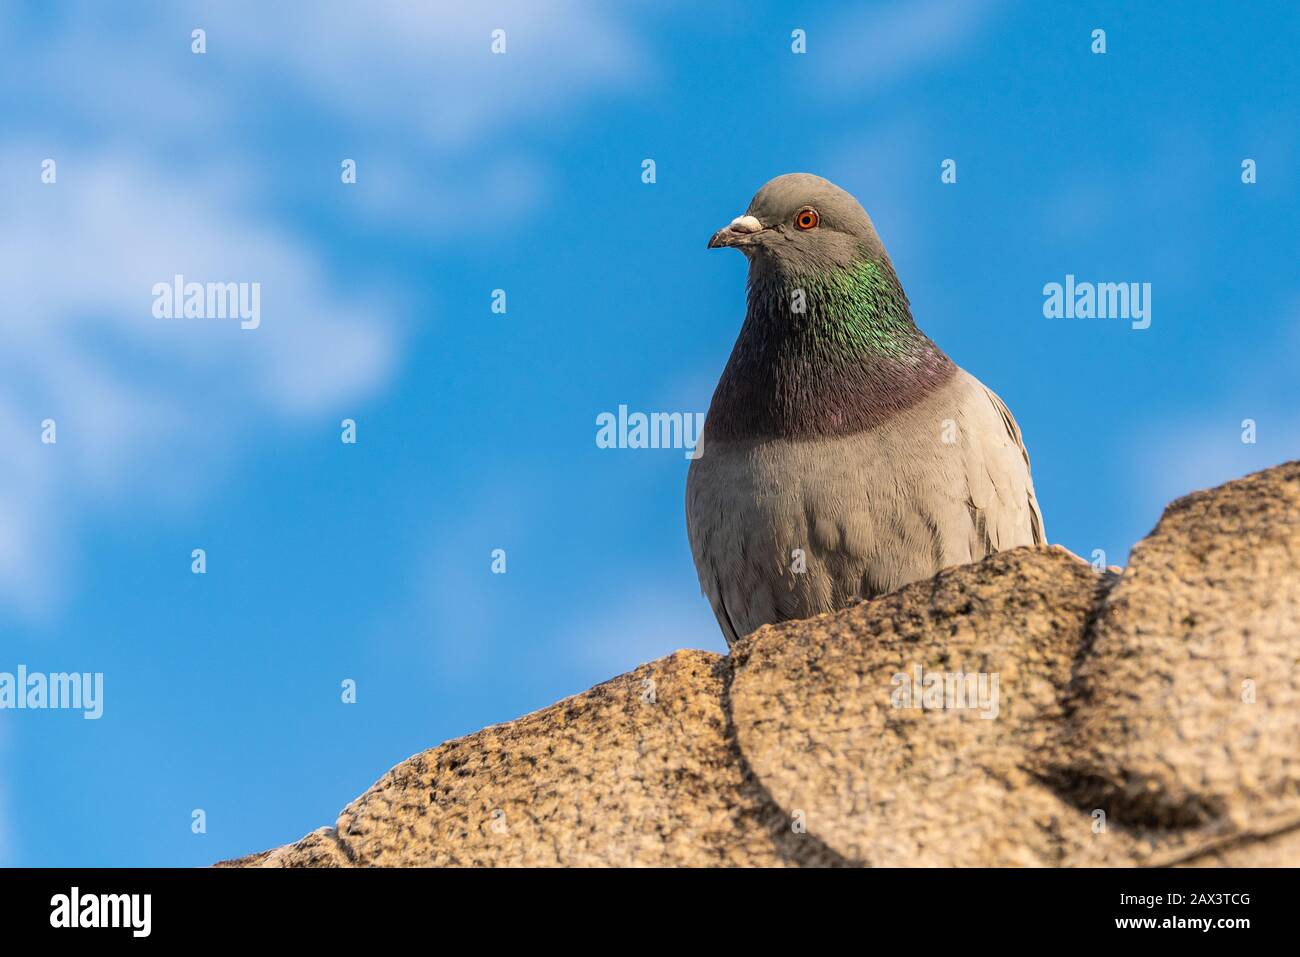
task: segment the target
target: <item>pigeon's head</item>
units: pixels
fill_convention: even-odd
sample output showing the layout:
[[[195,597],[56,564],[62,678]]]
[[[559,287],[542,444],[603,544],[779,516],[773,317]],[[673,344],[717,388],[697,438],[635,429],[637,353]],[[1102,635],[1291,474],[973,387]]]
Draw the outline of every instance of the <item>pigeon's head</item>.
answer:
[[[708,242],[709,248],[731,247],[739,249],[750,259],[752,268],[798,273],[884,257],[884,250],[869,216],[853,196],[824,178],[806,173],[780,175],[766,183],[753,198],[746,212],[715,233]]]

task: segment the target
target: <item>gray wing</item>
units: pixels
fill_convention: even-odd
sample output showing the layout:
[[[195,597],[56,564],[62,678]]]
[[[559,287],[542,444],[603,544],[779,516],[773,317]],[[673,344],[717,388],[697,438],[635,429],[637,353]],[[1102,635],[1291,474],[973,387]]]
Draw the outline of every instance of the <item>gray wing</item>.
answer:
[[[700,500],[702,479],[700,459],[694,459],[688,471],[686,494],[686,521],[689,540],[702,594],[708,599],[729,648],[734,646],[741,636],[735,620],[725,604],[723,582],[719,579],[724,572],[719,566],[720,556],[710,554],[709,543],[726,537],[721,527],[725,516],[717,509],[702,505]]]
[[[744,482],[728,475],[720,450],[712,449],[700,458],[693,459],[686,477],[686,532],[699,581],[699,590],[708,600],[729,648],[750,632],[741,630],[742,621],[749,612],[743,602],[734,609],[728,609],[725,594],[732,592],[733,598],[738,598],[738,592],[756,584],[750,581],[750,571],[745,562],[741,528],[737,527],[740,508],[732,507],[731,496],[752,494]]]
[[[972,558],[1027,544],[1043,544],[1046,540],[1042,515],[1034,490],[1030,470],[1030,462],[1019,427],[1007,406],[997,395],[972,377],[974,403],[986,401],[994,414],[985,416],[983,407],[970,416],[976,439],[968,449],[967,476],[975,538],[979,540],[979,549],[972,540]]]

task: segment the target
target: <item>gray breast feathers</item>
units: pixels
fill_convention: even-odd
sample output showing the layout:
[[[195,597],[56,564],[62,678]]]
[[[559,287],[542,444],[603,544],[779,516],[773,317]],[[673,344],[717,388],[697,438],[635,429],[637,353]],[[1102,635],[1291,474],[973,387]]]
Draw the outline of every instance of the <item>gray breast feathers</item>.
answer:
[[[1028,459],[1016,422],[1000,399],[967,373],[960,371],[946,387],[881,426],[852,436],[814,441],[769,440],[708,444],[690,467],[686,500],[687,528],[699,580],[729,644],[767,623],[815,615],[891,591],[952,565],[978,560],[989,553],[1045,540],[1041,514],[1033,491]]]

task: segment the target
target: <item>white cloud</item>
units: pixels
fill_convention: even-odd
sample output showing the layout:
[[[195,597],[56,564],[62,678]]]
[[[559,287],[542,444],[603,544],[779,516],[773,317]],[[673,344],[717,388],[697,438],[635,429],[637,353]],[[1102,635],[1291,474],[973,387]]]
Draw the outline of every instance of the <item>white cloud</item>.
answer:
[[[281,94],[292,98],[307,120],[324,115],[361,170],[368,188],[358,191],[358,206],[368,218],[406,229],[416,227],[439,237],[493,229],[533,212],[540,203],[547,178],[544,163],[513,145],[530,134],[549,130],[579,103],[627,86],[650,73],[649,59],[628,28],[602,4],[580,0],[506,3],[492,7],[452,2],[415,5],[405,0],[373,0],[362,8],[347,0],[328,0],[307,17],[291,7],[253,2],[224,4],[207,16],[210,44],[221,44],[238,67],[226,80],[237,84],[239,74],[274,77]],[[450,229],[445,211],[468,205],[475,212]],[[491,35],[497,28],[505,31],[506,53],[491,53]]]
[[[1210,396],[1195,409],[1187,409],[1139,434],[1133,452],[1134,467],[1152,499],[1160,505],[1193,491],[1210,487],[1300,456],[1300,384],[1293,375],[1300,358],[1300,296],[1286,311],[1289,321],[1279,322],[1277,340],[1258,351],[1250,350],[1224,380],[1239,384],[1220,396]],[[1254,421],[1254,442],[1243,442],[1246,419]]]
[[[1164,423],[1144,437],[1136,454],[1139,472],[1144,478],[1152,499],[1164,503],[1197,490],[1211,488],[1233,479],[1300,457],[1300,422],[1293,411],[1276,406],[1260,410],[1256,404],[1230,401],[1202,414]],[[1256,416],[1256,442],[1243,442],[1242,420]]]
[[[122,154],[66,155],[55,186],[37,181],[39,151],[12,147],[0,153],[9,188],[0,209],[0,283],[7,292],[7,308],[0,320],[0,446],[6,449],[8,466],[0,476],[0,601],[28,612],[38,611],[52,595],[63,541],[81,507],[101,510],[116,502],[186,497],[174,491],[201,482],[206,468],[222,461],[245,426],[300,422],[365,395],[386,381],[394,362],[398,335],[390,304],[341,288],[326,275],[327,268],[302,240],[245,210],[229,176],[189,182],[142,156]],[[228,321],[154,319],[152,286],[177,274],[201,281],[260,282],[262,289],[262,326],[247,331]],[[48,417],[57,422],[57,445],[41,444],[41,422]]]
[[[997,5],[996,0],[900,0],[884,5],[874,5],[856,10],[809,36],[809,56],[813,56],[814,44],[824,44],[824,48],[816,52],[820,80],[829,91],[841,94],[851,88],[869,87],[876,90],[954,54],[975,37]]]
[[[911,174],[921,157],[930,158],[936,154],[923,123],[913,116],[886,119],[874,124],[871,129],[849,140],[838,142],[828,150],[824,168],[827,177],[856,196],[872,220],[890,256],[900,268],[919,256],[923,230],[918,230],[914,211],[921,205],[919,192],[927,187]]]
[[[17,853],[14,842],[6,784],[8,776],[0,773],[0,867],[13,867],[18,866]],[[4,729],[0,727],[0,761],[4,761],[7,748],[7,742]]]
[[[229,49],[232,56],[262,74],[284,71],[306,97],[330,112],[344,111],[360,126],[398,126],[443,147],[459,148],[521,122],[538,125],[591,88],[625,82],[644,66],[644,58],[631,36],[603,5],[575,0],[509,3],[494,8],[454,2],[415,5],[405,0],[371,0],[362,7],[348,0],[331,0],[314,5],[309,17],[293,6],[250,2],[221,4],[206,16],[212,50]],[[490,45],[492,30],[505,31],[506,53],[493,55]]]
[[[0,155],[0,284],[8,299],[0,323],[0,445],[7,453],[0,479],[0,608],[35,614],[54,608],[74,532],[84,517],[125,503],[190,501],[222,473],[249,435],[313,421],[382,387],[395,370],[401,333],[392,302],[360,283],[336,279],[314,237],[277,223],[277,213],[293,202],[320,208],[320,182],[337,186],[341,158],[357,158],[361,184],[336,207],[342,212],[425,235],[433,245],[458,241],[445,213],[457,199],[475,206],[468,228],[492,228],[537,208],[546,179],[543,163],[519,148],[519,131],[542,131],[578,103],[643,75],[648,64],[628,29],[598,4],[573,0],[509,4],[486,11],[474,5],[376,0],[361,6],[340,0],[302,8],[248,1],[189,7],[162,4],[129,13],[93,4],[21,36],[8,5],[0,4],[0,109],[11,107]],[[262,328],[152,319],[150,288],[177,273],[202,281],[261,282]],[[39,184],[39,162],[48,155],[59,159],[58,184]],[[58,421],[58,445],[40,445],[40,421],[50,416]],[[207,30],[207,54],[190,53],[190,29]],[[490,32],[507,30],[507,54],[490,53]],[[276,175],[277,163],[305,171],[299,178]]]
[[[546,181],[545,163],[518,146],[532,134],[548,133],[580,104],[647,79],[653,67],[627,23],[628,9],[613,12],[590,0],[554,0],[483,5],[402,0],[324,0],[307,11],[292,5],[233,0],[191,9],[161,3],[134,19],[108,7],[90,6],[61,22],[37,45],[0,37],[0,89],[27,90],[84,133],[121,143],[147,143],[187,164],[201,163],[217,144],[221,152],[253,157],[270,136],[277,160],[301,159],[302,183],[279,181],[275,189],[286,195],[302,195],[338,178],[338,163],[345,157],[357,160],[361,184],[347,200],[369,220],[450,237],[445,210],[472,200],[475,215],[457,221],[464,230],[489,229],[535,210]],[[190,30],[198,25],[207,31],[207,54],[190,53]],[[491,32],[506,30],[506,54],[491,53]],[[265,177],[253,177],[244,188],[258,190]],[[275,139],[275,133],[290,126],[301,132]]]
[[[606,590],[611,597],[602,605],[584,609],[582,614],[557,633],[571,660],[597,674],[612,677],[683,648],[706,650],[726,654],[726,644],[707,599],[701,595],[692,573],[689,580],[666,580],[649,574],[627,578],[618,587]]]

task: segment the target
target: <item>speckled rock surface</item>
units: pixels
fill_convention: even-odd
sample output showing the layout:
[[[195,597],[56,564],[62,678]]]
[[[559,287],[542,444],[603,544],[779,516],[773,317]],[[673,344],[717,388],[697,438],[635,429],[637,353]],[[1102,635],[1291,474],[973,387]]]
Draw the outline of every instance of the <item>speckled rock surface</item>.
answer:
[[[1106,579],[1062,549],[1025,549],[1000,554],[977,565],[952,569],[886,597],[830,616],[762,628],[736,647],[731,698],[738,742],[751,767],[779,805],[804,812],[808,830],[850,861],[878,866],[1058,864],[1072,828],[1085,840],[1093,835],[1082,811],[1066,804],[1039,779],[1062,719],[1062,700],[1095,598]],[[924,708],[922,693],[927,673],[984,675],[986,707]]]
[[[1128,570],[1100,606],[1089,652],[1078,671],[1070,749],[1076,789],[1113,810],[1111,820],[1183,830],[1199,841],[1225,840],[1300,825],[1300,465],[1293,462],[1171,503],[1154,532],[1135,547]]]
[[[772,866],[839,863],[813,839],[791,832],[782,813],[766,801],[734,750],[724,703],[727,660],[715,654],[683,650],[527,716],[442,745],[398,765],[343,811],[333,829],[321,829],[297,844],[228,863],[246,866],[312,866],[340,864],[359,866],[749,865]]]
[[[218,867],[348,867],[354,865],[354,861],[348,849],[338,840],[334,827],[320,827],[295,843],[235,860],[219,863]]]
[[[397,766],[343,811],[336,823],[283,847],[231,861],[222,866],[523,865],[839,866],[844,865],[1298,865],[1300,856],[1300,463],[1292,463],[1174,502],[1121,574],[1101,573],[1059,548],[1021,548],[830,615],[763,628],[740,643],[730,657],[681,651],[530,715],[436,747]],[[928,674],[958,690],[957,673],[976,677],[960,688],[971,700],[924,697]]]

